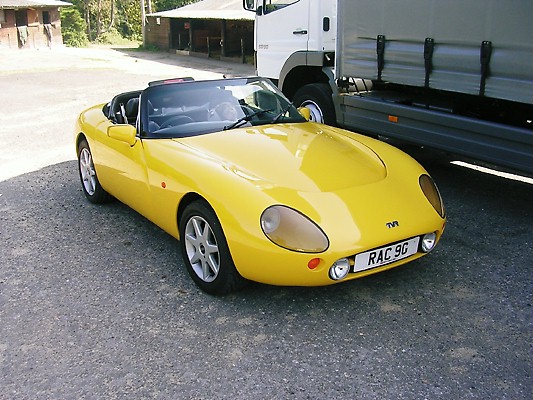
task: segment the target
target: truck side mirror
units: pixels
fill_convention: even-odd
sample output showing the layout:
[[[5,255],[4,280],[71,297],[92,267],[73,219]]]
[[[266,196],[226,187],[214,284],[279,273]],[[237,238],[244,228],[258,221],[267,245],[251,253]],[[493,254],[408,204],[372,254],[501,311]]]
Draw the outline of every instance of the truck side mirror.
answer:
[[[255,0],[243,0],[243,8],[248,11],[256,11],[255,6]]]

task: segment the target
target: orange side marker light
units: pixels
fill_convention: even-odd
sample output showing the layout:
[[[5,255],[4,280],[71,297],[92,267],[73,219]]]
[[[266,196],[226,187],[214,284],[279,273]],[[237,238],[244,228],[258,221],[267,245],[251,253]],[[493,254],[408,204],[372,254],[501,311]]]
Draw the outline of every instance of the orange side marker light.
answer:
[[[312,258],[308,263],[308,268],[312,270],[316,268],[317,268],[321,261],[321,259],[319,258]]]

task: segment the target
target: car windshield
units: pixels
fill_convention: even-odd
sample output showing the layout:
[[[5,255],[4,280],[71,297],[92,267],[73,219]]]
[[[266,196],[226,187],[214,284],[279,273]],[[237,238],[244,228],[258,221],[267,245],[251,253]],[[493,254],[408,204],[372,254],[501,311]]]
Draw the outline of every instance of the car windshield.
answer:
[[[154,138],[168,138],[192,136],[243,127],[277,123],[298,122],[306,122],[298,111],[269,80],[258,78],[237,78],[220,80],[173,83],[154,85],[144,90],[141,96],[140,128],[143,136]]]

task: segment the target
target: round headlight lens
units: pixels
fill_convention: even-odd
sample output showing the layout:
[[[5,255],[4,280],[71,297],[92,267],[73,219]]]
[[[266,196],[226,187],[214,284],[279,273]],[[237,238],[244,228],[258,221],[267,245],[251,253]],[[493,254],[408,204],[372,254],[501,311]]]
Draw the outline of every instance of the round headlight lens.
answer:
[[[436,242],[436,234],[434,233],[430,233],[426,234],[422,237],[421,246],[422,251],[427,253],[428,252],[432,250],[435,246]]]
[[[314,253],[325,251],[329,246],[329,242],[323,231],[311,220],[299,212],[286,206],[277,205],[267,208],[262,214],[260,220],[261,227],[264,233],[272,242],[281,247],[299,252]]]
[[[346,277],[348,274],[350,270],[350,264],[348,259],[344,258],[337,260],[330,268],[329,274],[331,279],[336,280],[340,280]]]
[[[420,186],[424,194],[439,215],[444,219],[445,211],[442,199],[438,190],[432,178],[425,174],[420,176],[419,181]]]
[[[276,231],[279,227],[280,222],[281,218],[280,213],[278,209],[274,207],[271,207],[265,210],[261,218],[261,226],[264,233],[268,235]]]

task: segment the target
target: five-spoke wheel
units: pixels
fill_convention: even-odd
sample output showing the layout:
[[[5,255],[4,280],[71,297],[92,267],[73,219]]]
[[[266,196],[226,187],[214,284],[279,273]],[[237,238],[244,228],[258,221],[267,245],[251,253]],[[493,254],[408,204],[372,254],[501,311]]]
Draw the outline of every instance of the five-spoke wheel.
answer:
[[[81,140],[78,147],[78,168],[84,194],[89,201],[93,203],[103,203],[113,199],[101,186],[98,179],[93,161],[92,155],[90,149],[86,140]]]
[[[179,225],[180,233],[180,241],[184,259],[188,272],[197,285],[203,290],[212,294],[224,294],[242,287],[245,282],[236,269],[232,260],[226,240],[219,221],[214,212],[205,201],[195,201],[186,207],[181,217]]]

